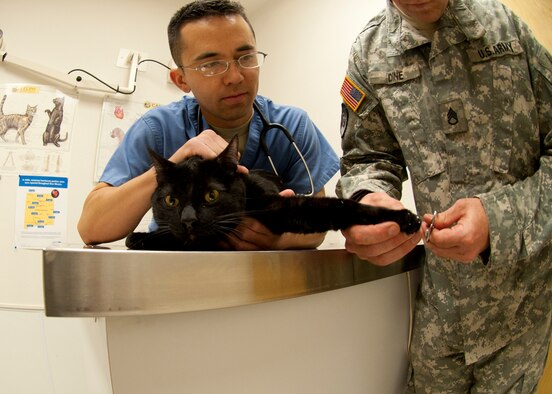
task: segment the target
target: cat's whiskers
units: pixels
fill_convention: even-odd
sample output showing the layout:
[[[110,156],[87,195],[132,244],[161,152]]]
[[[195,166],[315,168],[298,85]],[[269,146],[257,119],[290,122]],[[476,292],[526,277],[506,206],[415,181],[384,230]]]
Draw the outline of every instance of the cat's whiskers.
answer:
[[[237,218],[229,220],[217,221],[212,224],[211,229],[218,233],[225,235],[230,233],[237,234],[236,227],[240,224],[241,220],[241,219]]]
[[[244,211],[226,214],[218,218],[216,222],[212,223],[212,227],[216,232],[226,236],[229,235],[234,235],[238,237],[242,235],[240,230],[238,230],[238,225],[244,228],[254,231],[256,229],[246,224],[248,223],[241,220],[252,213],[259,212],[264,212],[269,210],[260,210],[254,211],[248,210],[250,211]],[[221,217],[224,220],[220,220]]]
[[[235,227],[237,225],[241,222],[245,215],[241,212],[233,212],[231,213],[230,213],[218,216],[211,224],[212,225],[217,226],[221,226],[223,225],[228,227],[231,226]]]
[[[239,237],[241,232],[236,229],[236,227],[229,227],[227,228],[223,227],[217,228],[219,227],[214,227],[215,233],[223,235],[225,237],[229,235],[234,235]]]
[[[225,236],[232,234],[239,237],[241,235],[239,230],[237,230],[238,225],[242,223],[244,218],[246,215],[246,211],[241,211],[239,212],[233,212],[229,213],[219,216],[216,220],[211,223],[212,229],[216,232]]]

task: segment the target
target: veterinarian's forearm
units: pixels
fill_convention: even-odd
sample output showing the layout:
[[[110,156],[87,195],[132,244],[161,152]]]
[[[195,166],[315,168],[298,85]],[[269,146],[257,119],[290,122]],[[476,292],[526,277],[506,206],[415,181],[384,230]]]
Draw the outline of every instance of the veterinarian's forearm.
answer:
[[[84,204],[82,213],[77,227],[82,240],[87,244],[95,244],[115,241],[123,238],[136,228],[143,216],[151,206],[151,196],[157,184],[155,178],[155,170],[151,169],[142,175],[133,179],[118,187],[113,187],[109,185],[100,183],[89,195]]]
[[[276,249],[309,249],[318,247],[325,240],[326,233],[303,234],[289,233],[283,233],[279,241]]]
[[[277,249],[306,249],[315,248],[319,246],[325,240],[326,233],[301,234],[293,233],[284,233],[281,237],[278,243]],[[323,186],[322,189],[315,193],[314,197],[325,197],[325,189]]]

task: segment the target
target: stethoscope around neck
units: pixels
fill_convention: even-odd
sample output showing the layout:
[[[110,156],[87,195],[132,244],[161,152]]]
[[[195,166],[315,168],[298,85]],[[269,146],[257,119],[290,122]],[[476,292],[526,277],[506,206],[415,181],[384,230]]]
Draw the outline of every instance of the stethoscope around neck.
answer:
[[[256,102],[254,102],[253,105],[254,109],[260,116],[263,126],[260,135],[260,146],[267,158],[274,173],[278,176],[280,176],[271,157],[266,141],[266,134],[271,129],[278,129],[285,135],[291,145],[295,150],[302,162],[309,180],[310,186],[310,192],[305,194],[300,195],[310,196],[314,195],[314,186],[312,176],[306,161],[291,134],[286,127],[278,123],[271,123],[269,121]],[[198,126],[201,122],[202,116],[200,108],[198,106]],[[198,130],[198,134],[202,131]]]

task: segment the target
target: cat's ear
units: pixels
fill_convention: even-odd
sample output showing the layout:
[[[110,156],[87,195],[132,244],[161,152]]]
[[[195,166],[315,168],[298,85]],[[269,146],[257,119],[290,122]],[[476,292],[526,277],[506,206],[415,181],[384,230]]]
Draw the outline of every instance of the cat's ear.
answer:
[[[235,171],[237,167],[239,159],[239,149],[238,151],[239,143],[238,137],[236,134],[231,140],[228,145],[223,152],[221,152],[217,159],[221,165],[233,171]]]
[[[174,163],[166,159],[154,151],[148,148],[148,152],[152,160],[153,165],[156,169],[156,171],[158,175],[169,169],[174,167],[175,165]]]

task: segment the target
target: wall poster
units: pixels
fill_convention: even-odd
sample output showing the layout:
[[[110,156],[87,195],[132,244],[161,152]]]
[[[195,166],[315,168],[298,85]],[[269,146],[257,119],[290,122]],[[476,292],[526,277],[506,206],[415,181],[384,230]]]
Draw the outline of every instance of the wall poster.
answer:
[[[19,179],[16,204],[15,237],[15,248],[42,248],[66,242],[66,238],[68,194],[68,179],[64,177],[56,177],[29,175],[20,175]]]
[[[70,146],[77,103],[77,99],[61,92],[50,86],[22,84],[6,84],[0,86],[0,174],[18,174],[22,173],[39,174],[67,174],[69,170]]]
[[[149,101],[141,102],[126,100],[118,100],[106,95],[103,105],[96,157],[94,180],[99,181],[105,167],[110,158],[122,140],[127,130],[146,112],[150,109],[160,105]]]

